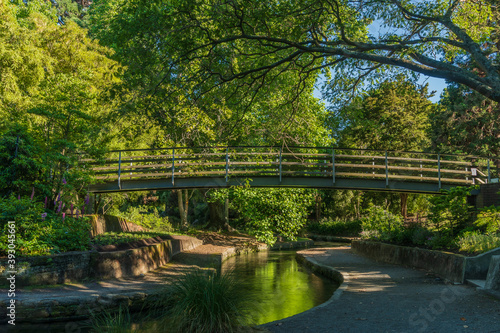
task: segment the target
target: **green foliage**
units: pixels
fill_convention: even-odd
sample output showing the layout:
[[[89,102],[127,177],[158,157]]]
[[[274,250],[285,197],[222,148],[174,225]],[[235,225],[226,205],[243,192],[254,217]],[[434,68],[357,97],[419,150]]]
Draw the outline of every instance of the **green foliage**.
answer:
[[[480,210],[474,223],[476,226],[483,227],[488,234],[500,233],[500,207],[490,206],[492,207],[486,207]]]
[[[439,107],[434,109],[430,119],[432,124],[430,132],[433,146],[433,148],[446,153],[461,153],[484,156],[494,156],[500,154],[500,120],[500,108],[498,104],[480,94],[460,85],[454,84],[450,84],[443,93]]]
[[[163,232],[168,232],[173,231],[173,227],[169,221],[168,217],[161,217],[157,207],[151,207],[143,205],[141,206],[129,206],[126,211],[122,212],[118,211],[114,211],[114,215],[122,218],[146,228],[156,231]]]
[[[307,227],[308,232],[315,234],[321,235],[344,236],[357,236],[361,233],[362,229],[362,221],[357,219],[353,220],[343,220],[337,219],[333,220],[329,219],[323,219],[321,221],[309,224]]]
[[[427,130],[429,126],[429,114],[434,108],[433,104],[428,100],[429,94],[426,86],[420,87],[403,77],[399,77],[394,81],[385,81],[365,94],[357,97],[347,106],[341,109],[339,113],[341,119],[336,130],[338,134],[341,145],[348,147],[374,149],[383,149],[403,151],[420,150],[428,145]]]
[[[145,239],[161,236],[165,236],[169,234],[158,232],[123,232],[121,233],[107,232],[102,234],[97,235],[91,240],[92,244],[99,246],[110,245],[115,245],[132,242]]]
[[[455,187],[447,191],[443,191],[444,195],[439,195],[431,197],[429,200],[431,204],[429,219],[433,224],[436,229],[452,236],[457,233],[457,231],[466,227],[471,218],[470,209],[472,207],[467,204],[467,196],[474,187]]]
[[[289,240],[295,240],[297,235],[305,224],[310,209],[314,202],[314,194],[310,191],[302,189],[253,189],[248,186],[243,186],[233,187],[230,192],[230,202],[243,221],[246,228],[254,234],[258,240],[265,242],[270,245],[274,244],[277,239],[276,234],[280,235]]]
[[[90,246],[90,226],[89,219],[84,217],[78,219],[70,217],[63,218],[61,214],[56,214],[50,211],[48,213],[44,211],[43,204],[32,200],[28,197],[22,197],[18,199],[13,196],[6,198],[0,199],[0,227],[2,231],[2,236],[0,236],[0,253],[5,254],[7,249],[7,221],[15,221],[16,229],[16,250],[19,255],[45,255],[71,251],[77,251],[88,250]]]
[[[117,312],[111,312],[105,309],[96,313],[97,312],[91,312],[91,322],[90,327],[92,332],[115,333],[131,333],[135,331],[132,327],[132,319],[129,310],[129,306],[120,306]]]
[[[13,174],[13,167],[20,169],[12,183],[6,183],[8,192],[15,186],[17,193],[26,194],[26,188],[35,187],[53,202],[61,189],[64,178],[68,184],[66,191],[71,187],[74,195],[85,196],[85,186],[90,179],[88,170],[78,161],[79,152],[94,157],[102,153],[113,132],[107,124],[113,102],[113,85],[119,81],[116,77],[121,69],[119,65],[108,58],[110,50],[89,39],[85,30],[71,22],[59,27],[51,14],[51,2],[34,0],[25,5],[23,1],[5,1],[0,3],[0,96],[0,119],[0,134],[4,136],[0,149],[0,186]],[[14,160],[12,146],[19,135],[19,162]]]
[[[234,279],[231,273],[216,273],[212,271],[203,271],[198,269],[183,276],[167,289],[169,296],[159,303],[154,305],[154,308],[162,310],[164,326],[172,329],[173,332],[219,333],[234,332],[247,323],[247,311],[250,306],[251,301]]]
[[[404,229],[402,216],[391,214],[393,213],[388,212],[381,207],[377,206],[373,206],[368,209],[366,216],[362,218],[362,238],[377,238],[383,241],[391,241],[398,237],[398,236]]]
[[[460,251],[463,251],[471,253],[483,253],[496,248],[500,247],[500,234],[482,234],[478,231],[465,232],[462,236],[459,236],[457,241]]]

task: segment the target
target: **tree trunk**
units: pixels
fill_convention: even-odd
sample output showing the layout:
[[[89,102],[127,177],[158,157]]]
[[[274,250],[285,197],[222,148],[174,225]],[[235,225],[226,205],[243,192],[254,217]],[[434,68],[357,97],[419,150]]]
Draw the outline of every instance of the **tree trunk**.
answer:
[[[318,222],[321,218],[321,202],[322,200],[320,192],[316,193],[315,204],[316,219]]]
[[[188,195],[188,191],[189,190],[186,189],[182,190],[177,190],[178,202],[181,224],[181,229],[187,230],[188,226],[188,220],[187,222],[188,210],[189,200]],[[184,195],[184,200],[183,197],[183,193]]]
[[[401,214],[405,220],[407,217],[407,205],[408,193],[400,193],[401,207]]]
[[[219,231],[223,230],[226,231],[237,231],[229,225],[229,218],[228,214],[229,210],[229,200],[230,199],[226,198],[225,203],[217,202],[208,202],[209,212],[209,223],[207,228]]]

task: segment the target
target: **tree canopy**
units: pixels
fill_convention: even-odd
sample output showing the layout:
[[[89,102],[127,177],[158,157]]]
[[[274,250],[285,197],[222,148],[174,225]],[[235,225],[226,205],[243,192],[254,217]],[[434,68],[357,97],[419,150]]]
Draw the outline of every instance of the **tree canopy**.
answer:
[[[328,77],[332,74],[334,86],[354,87],[362,77],[375,79],[389,68],[396,68],[445,79],[462,84],[495,101],[500,101],[500,74],[498,64],[498,49],[500,42],[497,4],[492,0],[426,0],[422,1],[402,0],[309,0],[267,1],[241,0],[217,1],[205,0],[183,1],[141,0],[123,1],[112,1],[112,5],[96,17],[98,35],[106,43],[105,33],[121,33],[123,42],[129,45],[141,43],[148,46],[148,52],[157,52],[155,60],[159,66],[153,69],[156,77],[153,83],[156,90],[168,83],[175,83],[176,88],[182,90],[188,87],[194,97],[217,89],[224,94],[228,103],[233,97],[241,103],[251,103],[256,92],[287,73],[292,73],[296,80],[293,85],[282,92],[285,97],[290,92],[289,102],[308,86],[309,80],[322,72]],[[98,12],[110,1],[101,1],[96,7]],[[131,27],[138,28],[136,20],[140,20],[143,27],[136,33]],[[473,63],[472,67],[462,64]]]

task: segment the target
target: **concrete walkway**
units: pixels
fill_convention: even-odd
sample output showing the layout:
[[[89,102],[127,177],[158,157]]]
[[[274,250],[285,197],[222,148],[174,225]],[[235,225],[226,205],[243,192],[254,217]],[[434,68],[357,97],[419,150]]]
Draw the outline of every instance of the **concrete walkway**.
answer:
[[[422,271],[376,262],[353,253],[349,247],[315,248],[298,252],[307,258],[311,258],[318,263],[335,268],[344,275],[345,281],[328,302],[305,312],[285,319],[263,325],[263,327],[273,332],[406,332],[500,332],[500,300],[469,286],[448,284],[435,276]]]

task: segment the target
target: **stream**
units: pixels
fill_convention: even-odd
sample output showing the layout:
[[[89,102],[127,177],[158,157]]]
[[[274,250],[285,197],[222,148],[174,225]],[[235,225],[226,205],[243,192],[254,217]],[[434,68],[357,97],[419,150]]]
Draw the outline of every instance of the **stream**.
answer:
[[[222,263],[222,272],[231,271],[242,288],[254,304],[258,304],[250,315],[252,324],[258,325],[285,318],[305,311],[327,301],[339,286],[328,279],[313,273],[295,260],[296,251],[264,251],[231,257]],[[88,321],[63,322],[42,324],[28,324],[18,323],[15,328],[7,331],[17,333],[40,332],[47,332],[82,333],[89,332]],[[146,327],[156,326],[151,321],[144,323],[134,320],[133,329],[139,329],[132,332],[151,332]],[[5,325],[0,325],[0,332],[6,329]],[[330,243],[324,245],[333,246],[340,244]]]

